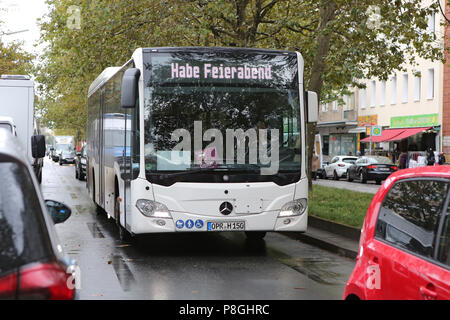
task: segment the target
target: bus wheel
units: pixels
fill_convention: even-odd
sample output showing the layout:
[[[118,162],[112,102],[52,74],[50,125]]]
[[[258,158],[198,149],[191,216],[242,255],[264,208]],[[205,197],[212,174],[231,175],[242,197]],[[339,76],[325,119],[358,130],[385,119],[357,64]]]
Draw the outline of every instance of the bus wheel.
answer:
[[[249,232],[245,232],[247,239],[247,240],[252,241],[261,241],[265,237],[266,233],[265,231],[247,231]]]
[[[130,242],[132,239],[132,237],[130,233],[121,225],[120,220],[120,203],[118,195],[115,200],[114,212],[116,223],[117,227],[118,225],[119,237],[122,243],[123,242]]]

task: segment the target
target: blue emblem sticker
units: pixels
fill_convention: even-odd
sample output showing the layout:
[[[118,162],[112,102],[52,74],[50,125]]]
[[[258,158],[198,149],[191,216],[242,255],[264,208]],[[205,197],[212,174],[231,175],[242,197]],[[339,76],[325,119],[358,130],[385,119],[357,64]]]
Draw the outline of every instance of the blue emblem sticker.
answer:
[[[184,226],[184,221],[182,220],[177,220],[176,222],[176,226],[178,229],[182,229]]]
[[[193,220],[190,219],[186,221],[185,224],[186,228],[191,229],[193,228],[194,224]]]
[[[195,222],[195,226],[198,230],[199,229],[203,228],[204,223],[203,221],[199,219],[200,220],[196,220]]]

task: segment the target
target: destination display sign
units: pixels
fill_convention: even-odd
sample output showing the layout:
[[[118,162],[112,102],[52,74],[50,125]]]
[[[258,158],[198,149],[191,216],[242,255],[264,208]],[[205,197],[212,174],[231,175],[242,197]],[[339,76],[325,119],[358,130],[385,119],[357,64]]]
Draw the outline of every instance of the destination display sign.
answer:
[[[277,88],[292,88],[298,86],[298,68],[296,55],[282,55],[251,53],[232,53],[228,52],[204,53],[176,52],[178,53],[147,53],[144,60],[144,80],[146,86],[171,86],[179,84],[185,86],[191,84],[195,86],[200,85],[270,87]]]

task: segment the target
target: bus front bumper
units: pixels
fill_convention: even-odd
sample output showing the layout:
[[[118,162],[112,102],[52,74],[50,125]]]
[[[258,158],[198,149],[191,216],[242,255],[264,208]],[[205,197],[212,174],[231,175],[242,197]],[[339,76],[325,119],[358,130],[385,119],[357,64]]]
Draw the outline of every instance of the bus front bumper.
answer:
[[[131,224],[127,225],[127,229],[134,234],[158,233],[175,232],[216,232],[223,231],[227,232],[240,231],[281,231],[306,232],[308,215],[306,210],[302,215],[298,216],[278,217],[280,211],[270,211],[257,214],[245,215],[223,216],[225,217],[197,215],[189,213],[175,212],[171,212],[172,219],[164,218],[153,218],[147,217],[137,212],[133,215],[133,220]]]

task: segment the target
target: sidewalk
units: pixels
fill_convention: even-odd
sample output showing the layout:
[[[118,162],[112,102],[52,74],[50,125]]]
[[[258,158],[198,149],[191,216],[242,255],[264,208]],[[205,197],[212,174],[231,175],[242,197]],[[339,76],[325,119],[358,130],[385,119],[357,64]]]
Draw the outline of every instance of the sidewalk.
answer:
[[[312,216],[308,216],[308,228],[306,233],[283,233],[287,236],[294,239],[300,240],[304,242],[355,260],[357,257],[360,232],[360,229],[350,227]]]
[[[321,179],[316,179],[318,180],[313,180],[313,185],[319,185],[323,186],[336,188],[341,189],[347,189],[352,191],[359,192],[375,194],[378,190],[380,186],[371,181],[365,184],[364,184],[357,182],[348,182],[344,180],[334,181],[336,180],[327,179],[329,180]]]

